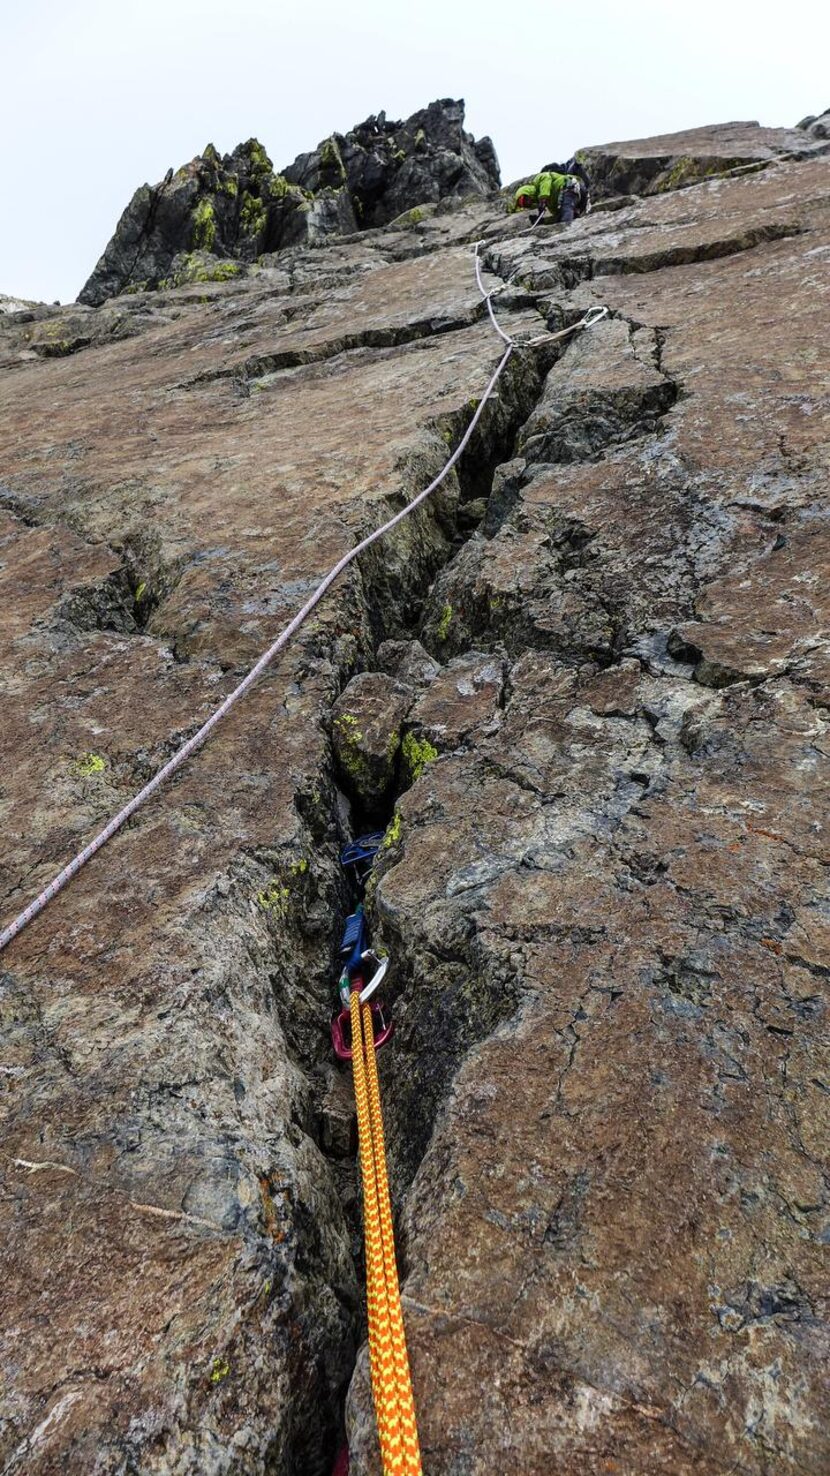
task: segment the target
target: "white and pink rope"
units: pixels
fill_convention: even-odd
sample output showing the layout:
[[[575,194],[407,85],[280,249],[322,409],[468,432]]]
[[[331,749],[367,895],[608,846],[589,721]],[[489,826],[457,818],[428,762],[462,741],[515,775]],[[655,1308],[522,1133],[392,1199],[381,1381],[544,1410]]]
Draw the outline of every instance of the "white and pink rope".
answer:
[[[0,952],[27,926],[106,843],[187,760],[205,741],[213,729],[249,690],[308,617],[340,574],[367,549],[409,516],[436,490],[459,460],[469,443],[489,399],[518,344],[504,333],[496,323],[488,294],[482,285],[476,246],[476,276],[496,330],[507,346],[458,445],[438,475],[404,508],[354,546],[329,570],[307,601],[240,682],[192,737],[186,741],[152,778],[106,825],[102,830],[61,869],[41,892],[0,932]],[[591,324],[596,320],[589,315],[551,338],[563,337]]]

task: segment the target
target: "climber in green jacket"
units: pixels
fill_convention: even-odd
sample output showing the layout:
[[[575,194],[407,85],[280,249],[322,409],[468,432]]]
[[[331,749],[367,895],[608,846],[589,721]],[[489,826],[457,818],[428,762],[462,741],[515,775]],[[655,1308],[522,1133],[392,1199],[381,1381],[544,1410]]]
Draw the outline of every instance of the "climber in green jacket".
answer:
[[[514,198],[513,211],[536,208],[541,212],[550,213],[557,222],[570,223],[577,217],[585,213],[590,203],[590,181],[586,170],[573,158],[566,166],[550,165],[532,179],[519,187]]]

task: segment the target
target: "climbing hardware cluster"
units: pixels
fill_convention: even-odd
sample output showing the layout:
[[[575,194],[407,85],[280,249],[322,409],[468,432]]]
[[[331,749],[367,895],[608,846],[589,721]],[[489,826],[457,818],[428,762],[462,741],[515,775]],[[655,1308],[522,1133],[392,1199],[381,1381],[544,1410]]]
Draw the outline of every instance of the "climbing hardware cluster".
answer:
[[[422,1471],[411,1379],[398,1280],[376,1051],[390,1039],[394,1028],[390,1012],[375,994],[386,973],[388,958],[380,959],[369,946],[366,916],[361,902],[346,921],[340,951],[343,966],[337,987],[342,1007],[332,1022],[332,1041],[336,1056],[352,1063],[363,1199],[368,1337],[371,1379],[384,1476],[419,1476]],[[362,888],[382,837],[374,834],[361,837],[345,849],[340,858]],[[367,966],[375,966],[371,978],[366,981]]]

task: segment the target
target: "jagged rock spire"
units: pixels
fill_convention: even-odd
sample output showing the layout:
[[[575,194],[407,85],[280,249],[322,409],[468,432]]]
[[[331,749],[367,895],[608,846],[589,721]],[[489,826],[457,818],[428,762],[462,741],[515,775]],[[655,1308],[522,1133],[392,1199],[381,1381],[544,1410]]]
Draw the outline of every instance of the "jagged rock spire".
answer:
[[[384,114],[370,118],[345,135],[335,133],[312,152],[301,155],[282,173],[275,171],[267,152],[255,138],[221,158],[213,145],[155,186],[143,185],[135,192],[98,264],[79,295],[79,301],[94,306],[125,291],[156,287],[164,283],[235,275],[234,263],[254,262],[259,255],[293,245],[351,233],[363,226],[384,224],[406,209],[443,199],[488,194],[499,187],[498,161],[490,138],[477,141],[463,129],[464,101],[437,100],[404,122],[388,122]],[[218,258],[218,267],[199,253]]]

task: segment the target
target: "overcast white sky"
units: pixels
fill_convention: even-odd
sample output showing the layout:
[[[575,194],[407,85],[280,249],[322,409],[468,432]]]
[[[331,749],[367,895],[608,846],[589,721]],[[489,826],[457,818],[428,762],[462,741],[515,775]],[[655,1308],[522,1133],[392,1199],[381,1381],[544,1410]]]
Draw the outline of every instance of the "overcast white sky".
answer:
[[[830,106],[830,5],[827,0],[799,0],[798,8],[739,0],[628,0],[593,0],[563,5],[522,0],[414,0],[404,5],[392,0],[291,0],[145,0],[139,5],[107,0],[0,0],[0,136],[3,146],[0,292],[45,300],[72,300],[90,273],[135,187],[190,159],[210,141],[223,153],[251,135],[259,138],[279,168],[335,130],[343,131],[380,109],[401,119],[436,97],[465,97],[468,129],[494,138],[505,182],[583,146],[738,118],[785,126]]]

